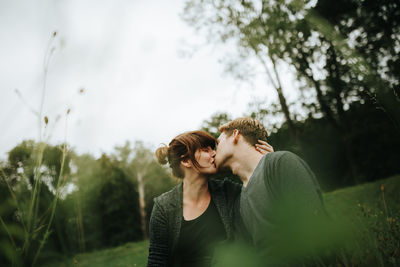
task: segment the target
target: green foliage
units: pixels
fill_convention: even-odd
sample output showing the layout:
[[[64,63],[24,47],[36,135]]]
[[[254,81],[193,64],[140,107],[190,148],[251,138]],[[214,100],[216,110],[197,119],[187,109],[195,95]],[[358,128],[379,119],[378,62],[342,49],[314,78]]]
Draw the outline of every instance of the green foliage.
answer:
[[[138,194],[135,188],[133,181],[126,176],[122,169],[118,168],[113,162],[104,155],[99,159],[101,168],[101,179],[105,180],[102,184],[98,197],[98,211],[100,215],[102,236],[102,243],[108,246],[115,246],[129,241],[140,240],[142,236],[140,229],[140,216],[138,208]]]
[[[54,146],[48,146],[43,143],[36,143],[32,141],[24,141],[9,152],[8,162],[2,164],[0,171],[2,188],[8,190],[2,194],[5,201],[0,213],[2,228],[7,234],[7,238],[2,243],[5,253],[0,256],[8,258],[8,263],[15,266],[24,265],[34,265],[40,255],[43,248],[49,239],[56,243],[60,242],[57,236],[51,235],[54,225],[57,202],[61,195],[61,192],[68,180],[69,169],[64,167],[65,163],[69,163],[70,158],[67,154],[66,145]]]
[[[146,214],[148,214],[147,218],[147,226],[149,221],[154,202],[153,201],[154,197],[158,196],[165,192],[169,191],[173,187],[178,184],[182,180],[175,178],[171,178],[171,174],[162,166],[156,162],[154,159],[149,167],[148,171],[144,177],[143,177],[146,182],[145,185],[145,189],[146,195],[145,199],[146,205]]]
[[[220,134],[218,130],[220,126],[232,120],[232,119],[228,114],[224,113],[214,113],[209,120],[205,120],[202,124],[201,129],[207,132],[215,138],[218,138]]]
[[[13,212],[15,211],[16,207],[15,203],[9,194],[9,190],[7,185],[2,178],[0,181],[0,247],[0,251],[3,251],[0,254],[0,264],[5,265],[10,265],[14,263],[16,265],[20,265],[21,263],[19,260],[16,249],[17,244],[21,243],[24,239],[23,230],[19,225],[14,222],[14,216]]]
[[[387,118],[386,113],[376,109],[372,103],[367,101],[363,105],[359,102],[354,102],[344,114],[352,123],[347,130],[346,143],[352,143],[351,152],[354,159],[354,163],[356,179],[352,178],[342,141],[340,139],[340,133],[324,118],[319,119],[309,118],[303,122],[299,122],[295,125],[299,130],[299,137],[302,145],[300,150],[290,139],[288,129],[284,125],[276,132],[270,133],[269,142],[273,145],[275,150],[285,150],[294,151],[302,157],[309,164],[316,175],[320,183],[325,190],[330,190],[362,182],[373,181],[376,177],[389,176],[400,172],[400,168],[398,164],[400,160],[399,155],[397,152],[400,148],[397,130]]]
[[[35,260],[37,265],[54,260],[60,252],[66,255],[119,245],[124,243],[143,239],[142,221],[139,204],[138,183],[138,173],[143,174],[146,211],[151,212],[154,197],[172,188],[176,183],[169,175],[166,169],[157,164],[151,151],[138,141],[133,148],[129,143],[109,155],[103,154],[98,160],[89,155],[76,155],[73,151],[65,152],[64,145],[56,146],[30,141],[24,141],[10,151],[8,162],[1,162],[0,199],[2,204],[0,208],[1,224],[0,230],[2,253],[0,253],[0,263],[8,265],[32,265]],[[36,231],[31,233],[26,229],[30,222]],[[37,203],[31,208],[32,195]],[[148,224],[148,218],[144,216],[144,223]],[[32,209],[34,217],[28,217]]]
[[[69,195],[61,206],[61,213],[66,214],[66,231],[69,232],[68,241],[70,253],[90,251],[106,247],[114,246],[131,241],[141,240],[143,237],[139,201],[137,173],[142,170],[145,183],[145,198],[147,215],[151,212],[154,197],[172,188],[174,183],[164,168],[157,164],[150,150],[138,141],[133,148],[128,141],[124,146],[117,147],[114,153],[108,155],[104,154],[97,160],[89,155],[76,155],[73,160],[76,170],[73,181],[77,189]]]

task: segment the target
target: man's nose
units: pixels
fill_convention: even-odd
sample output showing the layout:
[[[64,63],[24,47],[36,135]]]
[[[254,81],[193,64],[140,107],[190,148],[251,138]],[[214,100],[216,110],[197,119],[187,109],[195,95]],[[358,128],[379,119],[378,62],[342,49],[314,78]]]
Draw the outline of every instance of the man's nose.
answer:
[[[213,157],[215,157],[216,153],[216,151],[214,150],[212,150],[211,155]]]

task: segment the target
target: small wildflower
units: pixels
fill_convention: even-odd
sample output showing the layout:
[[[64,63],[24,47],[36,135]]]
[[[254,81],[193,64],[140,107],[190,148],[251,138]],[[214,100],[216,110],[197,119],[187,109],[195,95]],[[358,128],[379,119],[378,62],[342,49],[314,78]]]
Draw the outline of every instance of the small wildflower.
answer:
[[[75,258],[74,260],[74,264],[77,265],[78,263],[78,262]]]
[[[361,204],[359,203],[356,205],[359,207],[361,207]]]
[[[380,189],[382,192],[385,190],[385,184],[381,184]]]

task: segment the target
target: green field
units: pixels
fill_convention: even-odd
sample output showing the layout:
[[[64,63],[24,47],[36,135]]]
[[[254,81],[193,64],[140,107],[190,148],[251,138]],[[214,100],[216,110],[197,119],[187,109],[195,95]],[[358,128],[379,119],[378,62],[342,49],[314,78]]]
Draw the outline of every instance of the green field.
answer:
[[[127,243],[118,247],[106,249],[89,253],[85,253],[79,254],[71,258],[60,258],[56,261],[52,262],[45,265],[46,267],[55,266],[53,267],[74,266],[94,266],[99,267],[114,266],[118,267],[119,266],[129,267],[140,266],[146,266],[147,261],[148,245],[148,241],[135,242]]]
[[[400,207],[400,175],[393,177],[339,190],[324,194],[324,198],[327,209],[332,218],[339,220],[342,218],[351,218],[351,223],[357,226],[362,222],[376,231],[378,231],[378,235],[382,235],[383,247],[379,247],[378,243],[376,249],[381,249],[389,251],[388,253],[397,252],[393,257],[398,259],[400,251],[398,244],[399,240],[390,240],[390,234],[385,227],[377,223],[381,217],[398,225],[398,218]],[[117,247],[89,253],[79,254],[71,258],[59,258],[59,260],[48,264],[47,267],[54,266],[137,266],[145,266],[147,261],[148,240],[143,242],[130,243]],[[349,259],[351,266],[363,265],[356,259]],[[383,251],[377,258],[382,257]],[[382,237],[378,236],[378,241]],[[375,253],[368,253],[373,255]]]

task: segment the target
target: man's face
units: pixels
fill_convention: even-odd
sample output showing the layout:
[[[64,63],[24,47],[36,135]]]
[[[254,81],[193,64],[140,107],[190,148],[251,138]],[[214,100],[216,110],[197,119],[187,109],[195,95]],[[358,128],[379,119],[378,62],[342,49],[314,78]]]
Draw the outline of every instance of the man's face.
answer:
[[[228,137],[227,136],[224,132],[222,133],[221,133],[217,140],[217,146],[215,158],[215,161],[217,168],[222,168],[227,167],[226,164],[228,159],[232,157],[233,153],[233,135],[232,135]]]

